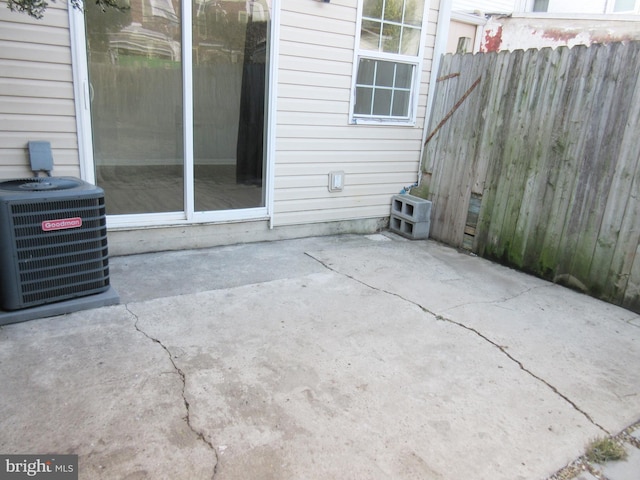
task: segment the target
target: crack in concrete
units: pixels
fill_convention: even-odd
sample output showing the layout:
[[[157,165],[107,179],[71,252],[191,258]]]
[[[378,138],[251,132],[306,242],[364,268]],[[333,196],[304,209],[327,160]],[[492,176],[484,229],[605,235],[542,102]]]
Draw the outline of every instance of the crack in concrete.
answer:
[[[545,288],[552,288],[554,285],[539,285],[530,287],[512,295],[503,297],[493,300],[480,301],[476,301],[468,302],[453,306],[443,310],[445,312],[462,307],[473,305],[496,305],[508,302],[534,290]]]
[[[596,422],[588,413],[581,409],[578,405],[565,395],[559,391],[556,387],[524,366],[522,362],[506,351],[506,347],[500,345],[477,330],[462,323],[439,315],[436,315],[415,302],[408,301],[416,305],[424,311],[433,315],[434,315],[437,320],[445,321],[458,326],[476,334],[478,336],[487,342],[499,349],[505,356],[518,365],[520,369],[528,374],[532,377],[545,385],[553,391],[557,395],[572,406],[575,410],[583,415],[588,421],[608,435],[611,434],[607,430]]]
[[[583,415],[590,423],[598,428],[608,435],[611,435],[605,428],[597,423],[588,413],[583,410],[574,402],[551,384],[525,367],[522,362],[509,353],[504,346],[500,345],[483,334],[479,331],[462,323],[435,313],[420,304],[397,293],[373,286],[351,275],[338,271],[320,259],[313,256],[312,254],[305,252],[305,254],[319,263],[330,271],[350,279],[366,287],[398,298],[419,308],[424,312],[433,316],[436,320],[443,321],[453,324],[475,334],[482,339],[495,347],[510,360],[518,365],[521,370],[546,386],[570,405],[576,411]],[[522,295],[527,292],[520,292],[516,296]],[[540,287],[532,287],[530,290],[536,288]],[[501,301],[507,301],[507,299]]]
[[[139,317],[129,309],[128,305],[125,305],[127,312],[135,318],[134,327],[137,331],[148,339],[157,344],[165,351],[175,371],[178,375],[181,381],[181,394],[186,413],[183,419],[189,428],[196,436],[196,438],[206,444],[213,453],[215,458],[215,464],[211,479],[211,480],[215,480],[219,464],[219,453],[212,443],[204,436],[203,432],[197,430],[191,423],[190,404],[186,396],[186,376],[184,372],[176,363],[173,356],[168,348],[163,344],[161,340],[151,336],[139,327]]]

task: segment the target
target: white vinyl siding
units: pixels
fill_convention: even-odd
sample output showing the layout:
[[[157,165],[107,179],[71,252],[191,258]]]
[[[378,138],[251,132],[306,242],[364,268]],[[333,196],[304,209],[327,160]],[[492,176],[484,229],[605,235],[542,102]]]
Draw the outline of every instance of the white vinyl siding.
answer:
[[[478,11],[485,13],[512,13],[514,10],[515,0],[486,0],[482,1],[464,0],[453,0],[452,5],[452,11],[457,12],[462,12],[471,13]]]
[[[429,2],[436,8],[429,11],[424,61],[415,126],[363,125],[349,125],[349,115],[357,16],[357,2],[350,0],[333,0],[329,3],[294,0],[282,0],[278,81],[278,111],[276,123],[274,226],[389,216],[391,196],[417,180],[430,70],[438,13],[436,0]],[[343,192],[329,193],[328,176],[331,171],[345,171]]]
[[[27,151],[27,142],[31,140],[46,140],[51,142],[54,159],[54,176],[79,176],[78,154],[72,73],[68,14],[65,2],[50,3],[42,20],[35,20],[25,14],[10,11],[5,2],[0,1],[0,178],[13,178],[31,176]]]

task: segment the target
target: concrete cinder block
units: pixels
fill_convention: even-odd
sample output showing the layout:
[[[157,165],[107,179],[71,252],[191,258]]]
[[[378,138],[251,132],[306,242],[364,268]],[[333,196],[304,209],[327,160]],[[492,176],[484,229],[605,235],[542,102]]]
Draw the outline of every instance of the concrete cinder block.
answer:
[[[391,214],[411,222],[417,223],[422,222],[428,222],[430,219],[431,208],[432,202],[409,194],[401,194],[392,196]]]
[[[414,240],[423,239],[427,239],[429,235],[430,221],[418,222],[413,222],[395,214],[391,214],[390,219],[390,230],[403,236]]]

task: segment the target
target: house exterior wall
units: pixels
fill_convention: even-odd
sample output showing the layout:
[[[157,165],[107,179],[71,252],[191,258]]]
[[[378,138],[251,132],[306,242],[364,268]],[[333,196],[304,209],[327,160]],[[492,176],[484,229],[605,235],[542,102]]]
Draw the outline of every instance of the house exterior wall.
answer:
[[[0,2],[0,178],[16,178],[34,175],[29,169],[29,160],[26,148],[28,140],[47,140],[51,141],[55,161],[54,176],[79,176],[78,148],[71,63],[69,24],[67,8],[64,2],[51,3],[43,19],[35,20],[25,14],[10,11],[4,1]]]
[[[473,51],[487,52],[520,49],[583,45],[590,45],[594,43],[607,43],[640,39],[639,19],[640,7],[640,0],[636,1],[635,14],[613,12],[615,0],[550,0],[547,12],[532,12],[533,0],[471,2],[463,0],[453,0],[452,5],[453,14],[449,34],[447,53],[456,53],[457,39],[463,34],[457,33],[465,29],[478,28],[479,38],[478,48]],[[477,28],[478,23],[473,17],[459,13],[476,11],[480,18],[487,17],[486,26]]]
[[[484,52],[501,51],[512,51],[518,49],[536,48],[584,45],[588,46],[595,43],[608,43],[624,41],[640,40],[640,22],[610,15],[587,18],[555,18],[548,16],[515,16],[509,17],[495,17],[490,19],[485,26],[481,41],[480,51]]]
[[[248,240],[241,234],[237,239],[232,232],[250,232],[251,239],[287,238],[286,228],[292,235],[376,231],[390,214],[390,197],[418,180],[432,61],[434,55],[440,0],[427,0],[428,20],[415,124],[410,126],[350,124],[349,120],[357,22],[357,3],[353,0],[333,0],[329,3],[307,0],[281,0],[277,82],[276,88],[277,112],[273,127],[275,131],[273,216],[270,225],[262,219],[247,223],[245,229],[228,224],[147,226],[110,228],[110,248],[116,255],[159,250],[157,239],[162,237],[162,249],[194,248]],[[43,19],[35,20],[25,14],[9,11],[4,1],[0,2],[0,178],[17,178],[31,175],[26,145],[29,140],[51,140],[55,164],[53,175],[81,177],[78,144],[78,127],[75,108],[69,17],[66,2],[50,3]],[[327,189],[331,171],[344,171],[344,190],[332,193]]]
[[[617,0],[549,0],[546,12],[556,14],[604,14],[615,13]],[[532,12],[535,0],[514,0],[515,8],[504,13],[519,12]],[[619,14],[627,14],[631,13],[640,14],[640,1],[635,0],[635,4],[632,12],[616,13]]]
[[[356,29],[357,5],[353,0],[334,0],[329,4],[311,1],[283,0],[281,16],[278,104],[275,174],[274,225],[285,225],[389,216],[390,196],[416,181],[422,142],[430,73],[438,18],[437,2],[432,0],[430,11],[416,126],[362,125],[348,124]],[[330,171],[345,171],[344,191],[332,193],[328,192],[328,176]]]

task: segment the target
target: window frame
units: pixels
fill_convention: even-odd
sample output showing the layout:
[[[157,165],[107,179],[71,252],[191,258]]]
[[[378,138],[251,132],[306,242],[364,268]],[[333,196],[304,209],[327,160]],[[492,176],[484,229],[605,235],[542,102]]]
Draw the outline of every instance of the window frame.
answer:
[[[639,0],[635,0],[633,8],[629,10],[615,10],[615,6],[616,2],[615,0],[609,0],[607,3],[607,12],[615,15],[619,15],[630,14],[636,15],[640,14],[640,4]]]
[[[417,56],[360,49],[364,6],[364,0],[358,0],[357,19],[357,25],[355,39],[350,102],[349,123],[355,125],[382,125],[415,126],[424,60],[425,42],[431,1],[425,1],[422,21],[420,25],[420,37]],[[358,82],[358,73],[361,60],[368,60],[389,62],[397,64],[410,65],[414,71],[410,83],[410,91],[408,105],[408,115],[402,117],[386,115],[367,115],[355,113],[356,93]]]

